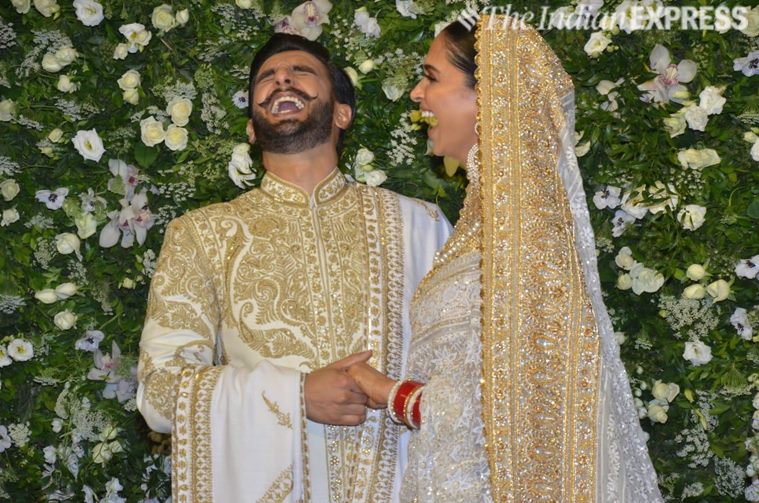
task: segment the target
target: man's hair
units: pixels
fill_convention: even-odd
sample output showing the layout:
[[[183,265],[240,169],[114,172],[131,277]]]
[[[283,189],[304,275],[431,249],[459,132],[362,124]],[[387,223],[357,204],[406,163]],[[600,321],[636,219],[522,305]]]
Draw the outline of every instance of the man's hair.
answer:
[[[251,118],[254,105],[253,92],[255,85],[255,78],[264,62],[276,54],[287,51],[303,51],[313,56],[323,64],[327,70],[332,88],[332,96],[339,103],[349,105],[351,110],[351,123],[355,117],[356,105],[355,92],[352,82],[345,72],[331,61],[328,50],[320,44],[297,35],[277,33],[263,46],[256,53],[251,64],[249,76],[249,92],[250,96],[248,113]],[[339,133],[336,149],[339,157],[342,150],[345,130],[341,129]]]

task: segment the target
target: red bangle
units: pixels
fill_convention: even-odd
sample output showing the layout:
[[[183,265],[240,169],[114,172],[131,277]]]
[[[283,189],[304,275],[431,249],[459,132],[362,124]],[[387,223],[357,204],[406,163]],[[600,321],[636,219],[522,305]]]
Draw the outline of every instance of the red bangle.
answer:
[[[423,391],[423,386],[420,386],[413,391],[407,402],[405,412],[405,422],[411,429],[419,429],[421,422],[420,404]]]
[[[406,405],[409,397],[416,389],[422,386],[421,383],[411,380],[406,380],[401,383],[396,393],[392,404],[392,408],[395,416],[400,419],[405,418]]]

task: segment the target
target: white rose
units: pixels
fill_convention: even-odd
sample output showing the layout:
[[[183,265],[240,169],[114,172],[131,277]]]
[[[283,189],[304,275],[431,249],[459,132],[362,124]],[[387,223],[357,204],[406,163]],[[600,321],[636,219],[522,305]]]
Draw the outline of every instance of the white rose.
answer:
[[[354,68],[350,67],[346,67],[343,69],[348,76],[351,81],[352,85],[355,87],[360,88],[360,83],[358,74]]]
[[[365,181],[368,186],[379,186],[387,179],[387,175],[384,171],[375,169],[365,174]]]
[[[134,105],[138,104],[139,100],[139,92],[136,88],[126,89],[128,90],[123,91],[122,96],[124,102]]]
[[[759,33],[759,6],[756,6],[747,12],[747,25],[740,31],[749,37],[756,37]]]
[[[669,117],[664,119],[665,128],[671,137],[675,137],[680,135],[685,131],[687,124],[683,113],[678,112],[674,114]]]
[[[664,383],[660,380],[656,380],[652,389],[652,393],[655,399],[660,400],[665,400],[668,402],[672,402],[679,393],[680,392],[680,388],[677,384],[673,383]]]
[[[36,292],[34,297],[38,300],[44,304],[51,304],[59,300],[58,297],[53,289],[44,289]]]
[[[165,143],[168,148],[173,151],[182,150],[186,148],[188,140],[188,131],[184,128],[173,124],[168,126],[165,136]]]
[[[183,25],[187,23],[189,20],[189,13],[188,9],[184,9],[177,12],[176,16],[176,20],[179,25]]]
[[[136,282],[130,278],[125,278],[120,282],[119,287],[127,289],[134,289],[136,285]]]
[[[666,408],[655,401],[648,404],[647,411],[647,415],[649,419],[653,422],[664,423],[668,420],[667,412]]]
[[[584,47],[585,52],[592,58],[597,58],[608,47],[612,40],[603,32],[599,31],[592,34]]]
[[[720,163],[721,159],[715,150],[706,148],[704,149],[698,149],[688,148],[679,151],[677,156],[678,160],[682,167],[697,170]]]
[[[98,135],[96,129],[92,129],[90,130],[78,130],[72,141],[76,149],[85,160],[92,160],[98,163],[105,151],[102,141]]]
[[[750,149],[750,154],[753,160],[759,162],[759,140],[752,145],[751,151]]]
[[[165,137],[165,132],[163,128],[163,124],[151,116],[140,121],[141,133],[141,138],[144,144],[148,146],[154,146],[164,141]]]
[[[124,43],[119,43],[114,50],[113,59],[122,60],[126,58],[128,54],[128,50],[129,46]]]
[[[61,64],[53,53],[46,53],[43,57],[41,64],[42,68],[47,71],[52,73],[56,73],[62,69],[64,65]]]
[[[357,151],[355,162],[357,166],[363,166],[369,164],[374,160],[375,156],[371,150],[362,147]]]
[[[178,126],[185,126],[189,121],[189,117],[193,108],[192,102],[186,98],[180,97],[175,97],[167,105],[166,111],[171,117],[172,122]]]
[[[31,5],[31,0],[11,0],[12,4],[19,14],[25,14],[29,12]]]
[[[55,294],[59,300],[64,300],[76,294],[78,290],[77,285],[71,282],[67,282],[57,286],[55,289]]]
[[[618,253],[615,258],[615,262],[617,266],[621,268],[629,271],[637,261],[632,257],[632,253],[629,247],[623,247]]]
[[[244,9],[251,9],[253,6],[253,0],[235,0],[235,3],[239,8]]]
[[[375,62],[371,59],[367,59],[361,63],[358,68],[358,69],[361,73],[366,74],[373,70],[375,66]]]
[[[711,348],[699,340],[693,342],[689,341],[685,343],[685,349],[683,355],[685,359],[690,361],[694,365],[698,366],[708,363],[712,358]]]
[[[575,153],[576,157],[582,157],[587,154],[590,149],[591,145],[591,141],[587,141],[582,144],[578,145],[576,145],[575,149]]]
[[[172,7],[166,4],[161,4],[153,9],[151,20],[153,26],[161,31],[165,32],[170,30],[177,25],[173,14]]]
[[[632,286],[632,279],[629,274],[625,273],[618,277],[616,285],[618,289],[623,290],[629,290]]]
[[[73,327],[77,320],[77,316],[69,310],[65,310],[58,313],[54,316],[54,324],[61,330],[67,330]]]
[[[141,77],[139,72],[132,69],[124,73],[117,81],[119,87],[124,91],[138,87],[141,83]]]
[[[722,97],[722,92],[724,92],[724,87],[707,86],[699,95],[700,98],[699,107],[705,110],[708,115],[719,114],[723,111],[723,106],[726,102],[726,98]]]
[[[55,52],[54,56],[58,62],[64,66],[71,64],[76,58],[78,56],[78,52],[74,48],[70,47],[62,47]]]
[[[706,274],[706,270],[702,265],[698,264],[691,264],[686,271],[686,276],[690,279],[694,281],[698,281],[702,279]]]
[[[77,19],[86,26],[96,26],[102,22],[104,18],[102,5],[94,0],[74,0],[73,5],[76,10]]]
[[[65,93],[69,93],[73,92],[77,90],[78,86],[77,84],[71,81],[69,76],[64,74],[65,75],[60,75],[58,80],[57,87],[58,90]]]
[[[708,122],[708,115],[705,110],[693,104],[691,104],[684,109],[684,117],[689,127],[694,130],[701,131],[705,131],[705,128]]]
[[[37,10],[45,17],[50,17],[56,14],[60,11],[60,7],[55,0],[34,0],[34,5]]]
[[[0,226],[4,227],[9,225],[18,221],[20,217],[18,210],[15,208],[11,208],[3,210],[2,214],[2,218],[0,221]]]
[[[388,99],[392,101],[396,101],[402,97],[404,90],[397,85],[394,79],[385,79],[382,84],[382,89],[385,95]]]
[[[684,289],[683,293],[683,297],[687,299],[692,299],[699,300],[704,298],[706,294],[706,289],[702,285],[698,284],[692,284]]]
[[[77,228],[77,234],[81,239],[85,239],[93,235],[96,231],[97,225],[97,221],[94,216],[90,213],[85,213],[74,218],[74,222]]]
[[[9,99],[4,100],[0,101],[0,121],[6,122],[10,121],[15,117],[16,111],[16,107],[15,102]]]
[[[63,132],[62,130],[58,128],[54,128],[48,135],[47,137],[51,142],[56,143],[60,142],[63,138]]]
[[[719,302],[727,299],[730,294],[730,285],[726,280],[721,279],[715,281],[711,283],[707,286],[707,293],[713,298],[714,302]]]
[[[680,222],[684,229],[694,231],[701,227],[705,221],[706,208],[702,206],[693,204],[689,204],[679,211],[677,217],[678,221]]]
[[[633,291],[637,296],[644,292],[652,293],[658,291],[664,283],[664,278],[662,274],[652,269],[646,268],[644,267],[638,275],[630,275],[633,277],[632,286]]]
[[[79,238],[75,234],[71,233],[61,233],[56,236],[56,247],[59,253],[66,255],[67,254],[76,253],[78,254],[80,249],[81,243]]]
[[[20,188],[17,182],[13,179],[5,179],[0,185],[0,192],[2,196],[5,201],[10,201],[15,198],[18,193],[20,192]]]
[[[8,345],[7,354],[16,361],[28,361],[33,357],[34,353],[32,344],[24,339],[16,338],[11,341]]]

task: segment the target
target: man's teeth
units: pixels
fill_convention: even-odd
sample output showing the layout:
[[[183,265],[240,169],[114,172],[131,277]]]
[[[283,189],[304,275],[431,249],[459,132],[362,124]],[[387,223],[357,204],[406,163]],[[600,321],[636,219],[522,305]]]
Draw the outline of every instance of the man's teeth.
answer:
[[[421,116],[424,118],[435,118],[434,112],[433,114],[432,112],[426,110],[422,110],[421,112]]]
[[[280,112],[280,108],[283,103],[293,103],[298,110],[302,110],[305,106],[302,100],[296,97],[292,96],[282,96],[284,97],[277,98],[272,105],[271,110],[273,114],[277,114]]]

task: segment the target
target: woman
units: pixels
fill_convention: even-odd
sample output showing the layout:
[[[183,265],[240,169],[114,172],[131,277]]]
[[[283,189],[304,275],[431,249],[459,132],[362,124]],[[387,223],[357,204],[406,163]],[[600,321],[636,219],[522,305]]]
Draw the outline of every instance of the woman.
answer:
[[[418,288],[411,312],[413,334],[407,379],[395,382],[363,364],[348,370],[376,406],[387,406],[391,417],[414,428],[401,496],[401,501],[661,501],[661,497],[600,290],[593,237],[574,151],[574,104],[572,83],[553,53],[534,29],[514,24],[509,17],[481,18],[476,37],[454,22],[434,40],[425,59],[424,77],[410,95],[435,125],[428,130],[435,155],[449,155],[466,164],[469,183],[460,219],[431,271]]]

